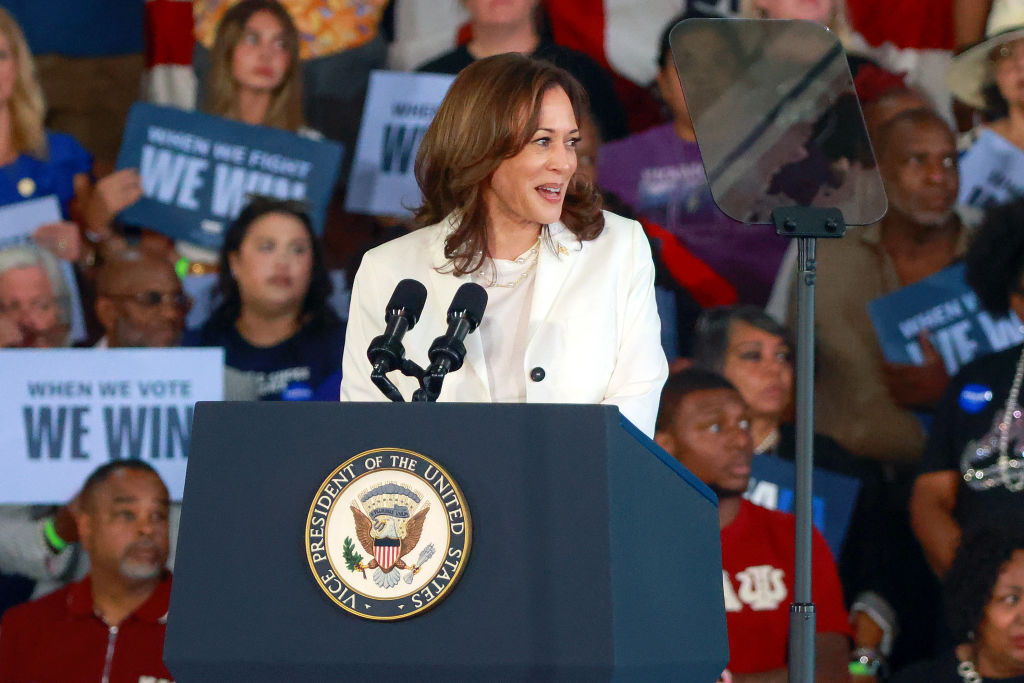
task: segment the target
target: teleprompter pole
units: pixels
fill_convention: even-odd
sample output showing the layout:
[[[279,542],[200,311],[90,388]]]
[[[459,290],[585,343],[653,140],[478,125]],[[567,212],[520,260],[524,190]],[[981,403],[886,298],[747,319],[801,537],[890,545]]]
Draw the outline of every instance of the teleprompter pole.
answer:
[[[816,242],[818,237],[837,238],[845,234],[845,223],[839,210],[807,207],[780,207],[771,212],[778,234],[797,239],[798,253],[797,288],[796,403],[796,486],[794,507],[796,520],[794,599],[790,606],[789,683],[812,683],[815,679],[815,651],[816,617],[812,594],[812,525],[814,402],[814,333],[816,269]]]

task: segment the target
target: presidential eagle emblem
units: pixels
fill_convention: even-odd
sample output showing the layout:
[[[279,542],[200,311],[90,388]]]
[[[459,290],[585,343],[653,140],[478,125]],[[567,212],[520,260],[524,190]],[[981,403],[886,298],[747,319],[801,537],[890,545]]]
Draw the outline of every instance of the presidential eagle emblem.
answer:
[[[411,451],[389,448],[366,451],[349,459],[330,474],[317,491],[306,522],[305,537],[307,559],[318,585],[334,603],[359,616],[377,620],[396,620],[419,613],[439,603],[461,575],[470,549],[471,524],[463,493],[444,469],[431,459]]]
[[[367,509],[366,514],[354,504],[350,508],[353,514],[357,537],[364,550],[373,557],[365,567],[361,562],[354,563],[353,570],[373,570],[373,581],[382,588],[392,588],[400,582],[400,570],[411,569],[414,575],[433,554],[432,544],[424,548],[416,565],[408,568],[403,558],[414,550],[419,542],[425,518],[429,510],[429,502],[424,501],[422,508],[414,512],[420,505],[422,499],[415,491],[394,482],[389,482],[360,493],[357,501]]]

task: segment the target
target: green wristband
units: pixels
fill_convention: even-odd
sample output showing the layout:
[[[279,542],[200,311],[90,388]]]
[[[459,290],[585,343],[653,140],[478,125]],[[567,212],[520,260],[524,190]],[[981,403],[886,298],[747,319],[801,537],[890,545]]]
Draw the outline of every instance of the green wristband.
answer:
[[[186,258],[182,257],[177,260],[174,265],[175,272],[180,279],[184,280],[188,276],[190,265],[190,261]]]
[[[44,535],[47,542],[55,553],[59,553],[67,547],[68,543],[60,537],[55,528],[54,517],[46,518],[44,525]]]
[[[851,675],[858,675],[869,676],[874,675],[874,673],[871,666],[859,661],[849,662],[848,668]]]

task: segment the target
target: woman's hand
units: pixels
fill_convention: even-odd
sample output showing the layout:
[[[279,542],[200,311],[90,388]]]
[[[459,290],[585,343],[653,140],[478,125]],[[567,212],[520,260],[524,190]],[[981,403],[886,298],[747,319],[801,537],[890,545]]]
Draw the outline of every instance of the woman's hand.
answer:
[[[94,187],[86,209],[85,219],[89,229],[105,238],[111,235],[110,225],[115,215],[141,198],[142,194],[141,178],[136,169],[124,169],[114,172],[98,181]]]
[[[36,229],[32,236],[33,242],[54,254],[57,258],[71,262],[78,261],[82,254],[82,239],[77,225],[69,221],[60,221],[60,222],[45,224]]]

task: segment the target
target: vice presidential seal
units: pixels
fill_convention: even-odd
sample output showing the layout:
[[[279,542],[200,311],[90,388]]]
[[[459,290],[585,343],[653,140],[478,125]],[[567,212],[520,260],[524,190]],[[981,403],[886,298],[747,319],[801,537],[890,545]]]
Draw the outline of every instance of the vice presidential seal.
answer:
[[[444,469],[422,454],[402,449],[382,448],[359,453],[338,467],[322,482],[311,505],[305,528],[305,543],[309,566],[319,586],[335,604],[356,615],[372,620],[395,620],[409,617],[431,608],[446,596],[463,571],[471,545],[471,521],[462,492]]]

